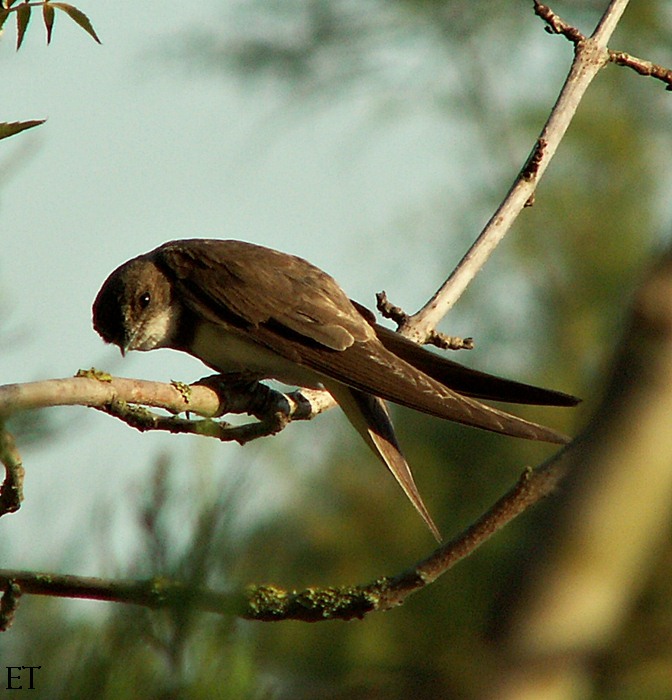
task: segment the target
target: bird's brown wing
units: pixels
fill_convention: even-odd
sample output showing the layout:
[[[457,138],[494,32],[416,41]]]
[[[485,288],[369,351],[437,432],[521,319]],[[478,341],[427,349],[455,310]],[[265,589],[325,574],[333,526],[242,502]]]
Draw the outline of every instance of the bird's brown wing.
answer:
[[[221,320],[245,328],[269,325],[284,329],[304,339],[334,350],[343,350],[357,340],[364,340],[375,335],[368,323],[356,312],[347,296],[333,278],[303,259],[260,246],[236,240],[191,239],[168,243],[151,254],[158,264],[168,269],[181,294],[186,294],[204,316],[216,322]]]
[[[236,241],[188,240],[166,244],[154,252],[155,261],[170,272],[182,301],[198,316],[222,324],[297,364],[350,387],[417,410],[468,425],[509,435],[558,443],[566,442],[567,438],[555,431],[506,413],[459,394],[385,348],[377,338],[375,330],[350,301],[335,281],[325,273],[302,259],[250,244]]]
[[[462,395],[445,386],[387,350],[377,339],[364,342],[357,342],[343,351],[333,351],[315,344],[288,341],[286,337],[265,326],[261,326],[253,331],[253,337],[259,342],[273,348],[278,353],[324,376],[353,388],[409,408],[474,427],[513,436],[562,444],[567,442],[568,438],[554,430],[525,420]]]
[[[334,383],[328,388],[352,424],[372,450],[383,462],[397,481],[407,497],[426,524],[438,542],[442,542],[442,537],[425,504],[415,483],[414,477],[397,441],[385,403],[379,398],[370,394],[353,389],[340,383]]]
[[[451,360],[435,352],[429,351],[418,344],[409,340],[400,334],[378,324],[375,316],[371,310],[351,299],[353,305],[374,329],[378,338],[389,351],[446,386],[463,395],[479,399],[531,405],[560,406],[576,406],[581,400],[573,395],[504,378],[467,367]]]

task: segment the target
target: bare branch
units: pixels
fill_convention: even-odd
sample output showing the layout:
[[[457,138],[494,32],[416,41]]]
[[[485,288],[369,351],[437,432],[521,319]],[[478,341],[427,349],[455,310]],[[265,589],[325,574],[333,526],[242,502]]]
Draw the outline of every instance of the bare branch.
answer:
[[[21,590],[14,580],[8,579],[4,581],[4,589],[0,598],[0,633],[9,629],[13,622],[21,594]]]
[[[257,438],[269,436],[279,433],[290,421],[290,405],[284,394],[274,391],[262,384],[257,384],[256,388],[270,392],[277,398],[278,410],[273,410],[271,406],[267,415],[259,416],[259,421],[239,426],[233,426],[222,420],[204,419],[194,420],[173,416],[160,415],[143,407],[121,401],[116,401],[98,409],[121,420],[130,426],[142,432],[153,430],[166,431],[175,434],[192,434],[213,437],[225,442],[235,441],[242,445]],[[244,410],[240,412],[249,413]]]
[[[555,153],[589,85],[600,70],[610,60],[606,45],[627,4],[627,0],[613,0],[604,14],[593,36],[588,38],[574,32],[545,6],[535,2],[535,11],[547,21],[554,31],[570,34],[575,44],[575,57],[562,90],[526,164],[522,169],[505,198],[477,239],[450,276],[421,310],[404,320],[399,329],[405,336],[421,343],[425,342],[430,332],[457,301],[511,227],[523,208],[532,202],[537,185]]]
[[[427,334],[427,337],[423,340],[424,344],[430,344],[444,350],[454,350],[467,349],[469,350],[474,348],[474,342],[472,337],[463,338],[452,336],[430,329]],[[391,319],[400,326],[406,323],[409,319],[408,314],[399,307],[391,304],[384,290],[376,294],[377,303],[377,307],[383,317]]]
[[[535,14],[544,20],[547,24],[546,30],[550,33],[561,34],[575,44],[577,44],[581,41],[585,40],[585,36],[576,28],[570,25],[553,12],[551,8],[535,0],[534,5]]]
[[[209,418],[217,417],[227,413],[247,413],[263,419],[268,417],[270,410],[286,412],[292,420],[310,420],[334,404],[322,391],[304,390],[282,394],[263,385],[252,385],[230,380],[227,376],[215,375],[188,386],[173,382],[169,384],[133,379],[115,377],[89,369],[75,377],[0,386],[0,417],[19,411],[56,406],[71,405],[89,406],[120,415],[124,404],[140,405],[163,409],[175,415],[186,412]]]
[[[666,90],[672,90],[672,70],[663,67],[659,65],[643,59],[641,59],[624,52],[610,50],[609,55],[610,61],[616,64],[631,68],[641,75],[654,78],[666,83]]]
[[[219,398],[215,392],[206,387],[195,387],[191,390],[188,401],[175,385],[123,378],[115,378],[96,371],[74,377],[0,386],[0,415],[10,415],[14,412],[54,406],[77,405],[101,407],[120,399],[128,402],[163,408],[173,413],[179,413],[187,410],[206,416],[217,415],[220,408]]]
[[[672,70],[663,67],[650,61],[638,58],[622,51],[608,50],[609,61],[618,65],[629,67],[639,74],[648,77],[652,77],[666,83],[666,90],[672,90]],[[570,25],[553,12],[548,6],[535,2],[535,13],[547,22],[547,31],[554,33],[561,34],[575,44],[585,40],[585,36],[576,28]],[[611,34],[622,13],[623,8],[619,8],[619,13],[609,14],[609,23],[605,25],[601,22],[592,38],[597,38],[598,33],[605,31]]]

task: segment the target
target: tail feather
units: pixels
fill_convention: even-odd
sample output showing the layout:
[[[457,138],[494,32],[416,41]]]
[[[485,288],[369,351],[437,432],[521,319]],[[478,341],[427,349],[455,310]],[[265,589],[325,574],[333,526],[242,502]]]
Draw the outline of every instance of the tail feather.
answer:
[[[418,490],[409,466],[401,451],[386,407],[383,401],[377,397],[337,383],[328,385],[327,388],[337,401],[349,420],[362,436],[372,450],[387,467],[439,543],[442,541],[442,536],[428,511]]]

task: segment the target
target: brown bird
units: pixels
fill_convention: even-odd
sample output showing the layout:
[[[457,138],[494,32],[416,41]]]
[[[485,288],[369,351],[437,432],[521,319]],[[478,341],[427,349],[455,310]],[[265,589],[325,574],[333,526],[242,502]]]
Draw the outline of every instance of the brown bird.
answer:
[[[438,541],[442,538],[425,506],[395,436],[384,400],[463,424],[507,435],[562,444],[569,440],[563,434],[481,403],[478,399],[571,407],[579,401],[575,397],[482,373],[446,359],[375,323],[374,314],[350,299],[331,276],[301,258],[245,242],[230,240],[189,239],[169,242],[120,266],[106,279],[93,304],[93,326],[105,341],[119,346],[122,352],[169,347],[195,356],[219,373],[237,373],[256,380],[272,378],[294,386],[326,388],[376,455],[387,466]]]

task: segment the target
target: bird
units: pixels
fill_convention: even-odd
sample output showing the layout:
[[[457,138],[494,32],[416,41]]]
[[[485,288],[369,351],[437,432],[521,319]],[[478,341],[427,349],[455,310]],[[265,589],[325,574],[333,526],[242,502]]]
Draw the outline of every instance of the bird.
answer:
[[[386,403],[390,402],[462,424],[510,436],[561,444],[570,441],[565,435],[486,404],[481,400],[571,407],[580,401],[572,395],[498,377],[467,367],[428,350],[380,324],[370,310],[349,298],[332,276],[300,257],[245,241],[194,238],[170,241],[121,265],[107,277],[95,299],[92,311],[94,329],[106,343],[117,345],[122,353],[168,348],[190,354],[219,373],[258,381],[273,379],[292,386],[326,389],[377,457],[387,467],[438,542],[443,539],[425,504],[397,439]]]

